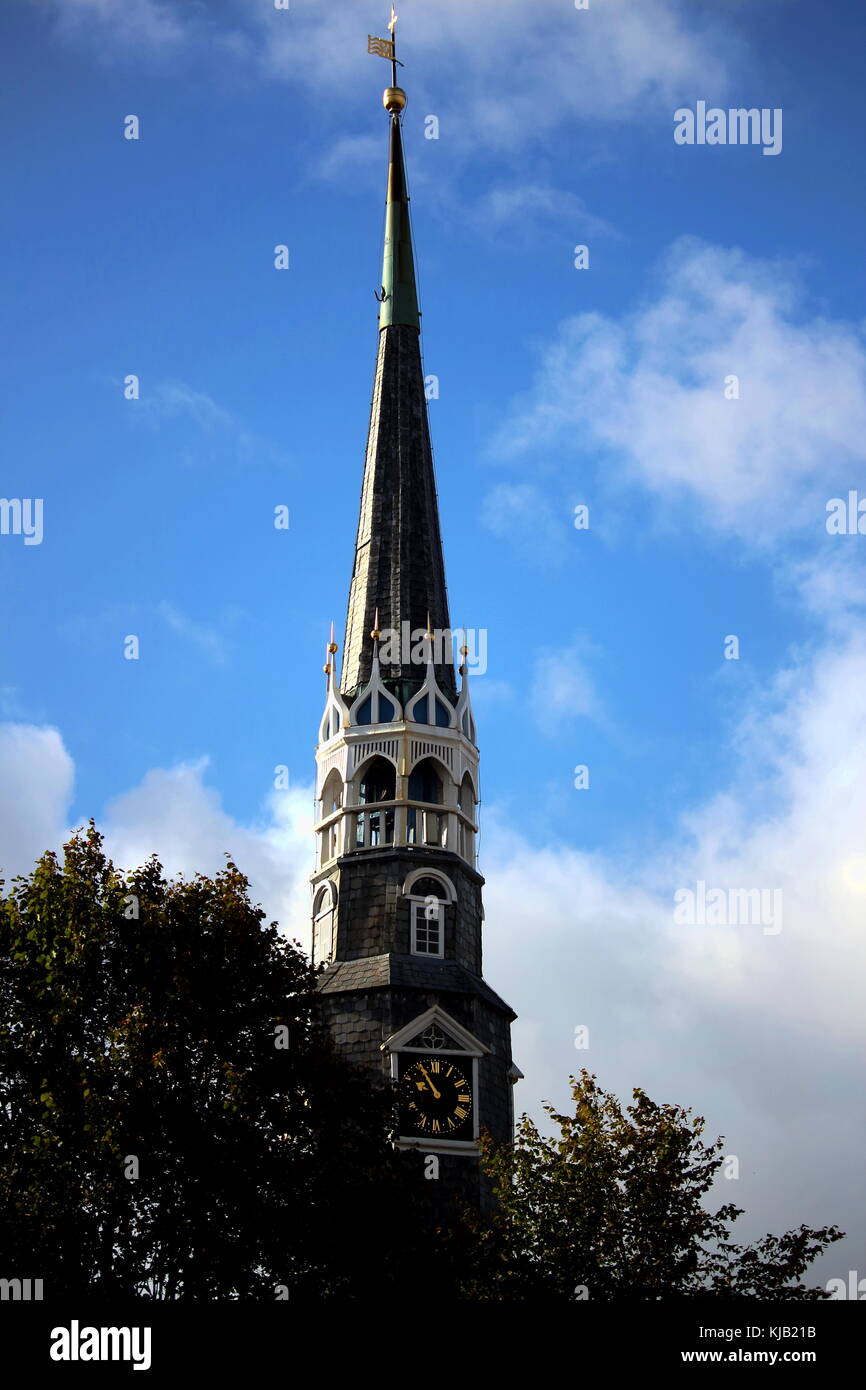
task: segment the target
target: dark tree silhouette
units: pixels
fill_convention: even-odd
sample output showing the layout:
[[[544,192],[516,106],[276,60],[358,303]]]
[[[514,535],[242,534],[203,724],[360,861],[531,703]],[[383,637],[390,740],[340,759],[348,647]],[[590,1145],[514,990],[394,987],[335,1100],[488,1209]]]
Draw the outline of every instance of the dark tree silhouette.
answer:
[[[712,1214],[702,1204],[724,1160],[721,1139],[707,1146],[702,1140],[704,1121],[677,1105],[657,1105],[639,1088],[625,1114],[616,1098],[598,1087],[595,1077],[583,1070],[579,1081],[571,1077],[574,1115],[564,1115],[545,1107],[560,1131],[557,1137],[544,1137],[529,1118],[521,1117],[514,1149],[484,1141],[484,1166],[494,1185],[498,1206],[487,1220],[468,1215],[459,1258],[469,1267],[462,1287],[466,1297],[489,1299],[643,1299],[720,1296],[759,1299],[817,1299],[829,1296],[822,1288],[808,1288],[799,1281],[808,1264],[830,1243],[843,1237],[835,1226],[813,1231],[804,1226],[746,1247],[730,1241],[729,1227],[743,1210],[727,1202]]]
[[[111,865],[93,822],[65,845],[62,863],[50,852],[0,900],[0,1243],[5,1274],[45,1279],[45,1297],[85,1291],[100,1295],[196,1299],[361,1296],[408,1278],[418,1262],[437,1261],[418,1158],[395,1153],[389,1141],[394,1121],[393,1099],[336,1057],[319,1022],[309,963],[249,901],[247,880],[231,860],[217,876],[167,882],[155,857],[128,875]]]

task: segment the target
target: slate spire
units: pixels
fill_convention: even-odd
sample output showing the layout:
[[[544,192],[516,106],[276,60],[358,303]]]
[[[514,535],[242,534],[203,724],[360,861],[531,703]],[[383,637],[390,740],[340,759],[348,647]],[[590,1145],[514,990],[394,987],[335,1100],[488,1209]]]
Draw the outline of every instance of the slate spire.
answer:
[[[428,621],[435,633],[450,634],[450,625],[419,331],[420,326],[400,117],[407,98],[401,88],[393,86],[385,91],[384,103],[390,117],[390,143],[378,349],[352,580],[349,597],[341,685],[342,694],[351,699],[370,679],[373,651],[371,634],[377,609],[379,614],[381,677],[403,703],[425,680],[425,664],[409,661],[414,633],[427,631]],[[444,636],[435,670],[440,689],[448,697],[457,698],[450,637]],[[389,632],[401,635],[401,651],[385,641]]]

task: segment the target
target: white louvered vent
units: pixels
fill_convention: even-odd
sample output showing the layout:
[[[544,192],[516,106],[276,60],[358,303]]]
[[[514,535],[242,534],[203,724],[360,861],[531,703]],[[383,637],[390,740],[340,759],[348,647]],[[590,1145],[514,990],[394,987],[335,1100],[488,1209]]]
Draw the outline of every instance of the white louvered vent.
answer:
[[[372,754],[380,754],[396,761],[398,754],[398,740],[394,738],[381,738],[358,743],[353,746],[353,768],[357,768]]]
[[[411,743],[411,758],[413,763],[419,759],[428,756],[436,756],[452,769],[453,764],[453,748],[449,745],[413,739]]]

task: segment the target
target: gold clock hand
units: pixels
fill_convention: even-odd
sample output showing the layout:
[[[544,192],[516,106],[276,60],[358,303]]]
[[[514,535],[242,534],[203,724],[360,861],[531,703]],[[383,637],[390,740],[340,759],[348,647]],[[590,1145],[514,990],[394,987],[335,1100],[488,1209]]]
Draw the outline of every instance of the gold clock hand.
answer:
[[[434,1096],[437,1100],[441,1098],[441,1095],[432,1082],[426,1070],[423,1065],[419,1064],[419,1067],[427,1082]]]

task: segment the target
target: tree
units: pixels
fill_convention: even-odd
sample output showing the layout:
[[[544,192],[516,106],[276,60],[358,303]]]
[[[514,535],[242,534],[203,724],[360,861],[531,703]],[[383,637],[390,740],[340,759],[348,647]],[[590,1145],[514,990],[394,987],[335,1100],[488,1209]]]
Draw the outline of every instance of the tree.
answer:
[[[705,1121],[677,1105],[657,1105],[639,1088],[625,1114],[616,1098],[599,1087],[594,1076],[583,1070],[579,1081],[571,1078],[575,1115],[558,1114],[550,1105],[544,1107],[560,1132],[558,1138],[544,1137],[525,1114],[519,1123],[514,1148],[483,1140],[483,1166],[493,1185],[497,1205],[485,1219],[466,1215],[468,1235],[461,1248],[470,1269],[464,1283],[464,1296],[485,1299],[655,1299],[689,1296],[715,1296],[785,1299],[824,1298],[825,1291],[795,1282],[826,1245],[842,1237],[836,1226],[815,1231],[803,1226],[778,1237],[770,1235],[751,1247],[734,1244],[728,1230],[742,1210],[728,1202],[712,1214],[701,1204],[724,1160],[721,1139],[706,1145],[701,1139]]]
[[[427,1261],[422,1180],[388,1143],[394,1120],[394,1100],[335,1055],[317,1018],[314,980],[305,956],[248,899],[248,881],[231,860],[217,876],[167,882],[155,857],[126,876],[111,865],[93,822],[65,845],[62,863],[50,852],[0,900],[0,1242],[7,1274],[44,1278],[46,1297],[73,1292],[170,1298],[354,1296],[405,1274],[414,1259]]]

